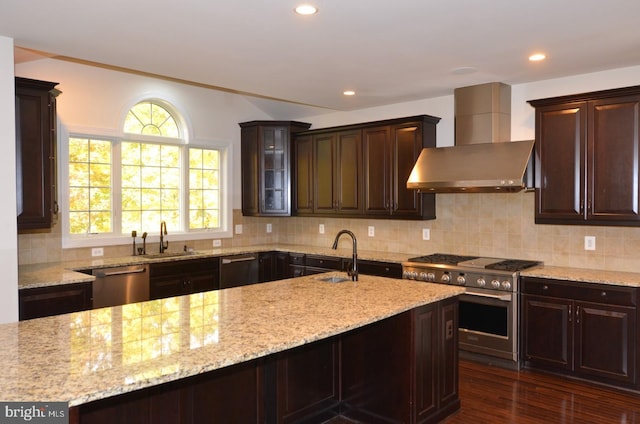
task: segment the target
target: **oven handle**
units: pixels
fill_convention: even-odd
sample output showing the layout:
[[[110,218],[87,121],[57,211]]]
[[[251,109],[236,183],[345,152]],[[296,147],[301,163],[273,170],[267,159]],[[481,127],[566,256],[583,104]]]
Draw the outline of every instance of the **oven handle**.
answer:
[[[509,302],[511,301],[511,294],[497,295],[489,294],[474,292],[465,292],[464,295],[474,296],[479,297],[494,299],[502,301]]]

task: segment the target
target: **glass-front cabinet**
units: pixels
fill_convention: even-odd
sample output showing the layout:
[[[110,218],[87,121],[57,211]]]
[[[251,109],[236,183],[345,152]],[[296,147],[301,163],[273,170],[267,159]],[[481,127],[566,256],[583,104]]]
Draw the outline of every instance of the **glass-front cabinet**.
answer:
[[[291,135],[296,132],[307,130],[311,124],[292,121],[252,121],[239,124],[241,128],[242,193],[242,211],[244,216],[291,216]]]

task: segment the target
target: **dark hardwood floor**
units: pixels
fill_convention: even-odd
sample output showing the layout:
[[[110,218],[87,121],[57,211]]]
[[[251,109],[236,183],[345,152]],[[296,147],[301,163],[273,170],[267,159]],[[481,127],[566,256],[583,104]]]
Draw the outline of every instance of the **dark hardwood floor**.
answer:
[[[481,364],[465,360],[460,360],[460,391],[461,407],[460,411],[444,420],[441,424],[615,424],[640,424],[640,394],[529,370],[515,371]],[[339,417],[327,422],[331,424],[354,424],[353,421]]]
[[[459,424],[480,423],[487,424],[580,423],[613,423],[640,424],[640,394],[593,384],[529,370],[514,371],[460,360],[460,390],[461,408],[459,412],[445,420],[443,424]]]

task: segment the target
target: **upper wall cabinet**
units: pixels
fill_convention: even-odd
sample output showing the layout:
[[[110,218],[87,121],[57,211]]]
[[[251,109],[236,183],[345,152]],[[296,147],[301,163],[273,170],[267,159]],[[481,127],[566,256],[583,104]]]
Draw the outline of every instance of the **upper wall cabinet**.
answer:
[[[419,193],[406,187],[406,181],[423,147],[436,147],[436,128],[439,118],[423,115],[411,117],[307,131],[296,134],[295,143],[294,213],[301,216],[310,215],[380,218],[419,219],[435,219],[435,195]]]
[[[241,128],[241,157],[242,213],[246,216],[291,216],[291,137],[293,133],[306,130],[311,126],[307,123],[288,121],[252,121],[239,124]]]
[[[18,230],[44,229],[51,228],[55,222],[58,210],[56,183],[56,97],[60,92],[55,89],[56,83],[20,78],[15,78],[16,149],[17,211],[17,222]]]
[[[640,86],[589,93],[529,101],[536,109],[536,204],[535,223],[546,224],[623,225],[640,226]]]

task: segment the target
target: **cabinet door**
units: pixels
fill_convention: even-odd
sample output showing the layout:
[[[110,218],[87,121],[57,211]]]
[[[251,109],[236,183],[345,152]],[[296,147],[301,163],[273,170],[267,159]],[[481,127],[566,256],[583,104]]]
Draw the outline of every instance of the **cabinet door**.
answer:
[[[640,96],[629,96],[620,98],[598,100],[589,102],[588,147],[589,151],[588,172],[588,191],[587,219],[601,221],[640,221]]]
[[[549,297],[522,295],[523,339],[524,359],[541,366],[570,371],[572,367],[573,336],[572,331],[572,302],[567,300]]]
[[[241,195],[242,207],[242,213],[246,216],[256,216],[259,212],[259,149],[258,136],[259,126],[251,126],[241,129],[241,179],[242,191]]]
[[[338,343],[336,339],[328,339],[306,345],[277,355],[276,368],[276,378],[277,418],[276,422],[285,424],[289,423],[302,422],[303,417],[312,416],[318,411],[326,410],[337,405],[340,399],[339,384],[339,366]]]
[[[261,214],[266,215],[289,215],[290,211],[289,192],[290,188],[289,171],[289,140],[287,127],[272,127],[266,126],[261,128],[260,141],[260,155],[262,176],[260,189],[262,194],[261,209]]]
[[[632,308],[591,303],[581,303],[577,302],[575,306],[575,371],[586,376],[591,376],[634,384],[636,380],[635,374],[636,343],[634,343],[636,330],[636,309]]]
[[[363,188],[362,159],[362,134],[360,130],[355,131],[343,132],[337,134],[335,143],[336,155],[336,173],[334,177],[336,188],[337,201],[336,206],[337,212],[343,214],[361,214],[363,210],[362,192]]]
[[[422,194],[415,190],[406,188],[407,180],[424,145],[423,134],[425,124],[415,122],[391,126],[391,141],[392,173],[393,195],[391,207],[393,216],[415,218],[435,218],[435,194]],[[433,134],[433,147],[435,147],[435,126],[430,125],[429,129]]]
[[[367,215],[389,215],[391,212],[392,186],[392,161],[390,145],[391,134],[389,125],[379,127],[363,129],[363,136],[365,200],[364,208]]]
[[[23,289],[19,291],[19,319],[23,320],[74,312],[91,309],[92,307],[92,283],[79,283],[60,286],[46,287],[27,289]]]
[[[535,219],[536,223],[551,223],[565,221],[584,221],[585,176],[586,156],[586,103],[581,102],[536,108],[536,143],[535,147],[538,158],[537,164],[536,203],[536,212]]]
[[[294,205],[296,213],[307,214],[313,212],[314,196],[313,157],[313,140],[312,136],[301,136],[296,138],[295,143],[295,177],[296,181],[295,186],[295,196]]]
[[[334,213],[337,205],[337,197],[335,193],[335,184],[334,180],[336,172],[336,160],[334,148],[336,133],[313,135],[314,167],[314,196],[313,213]]]
[[[54,88],[56,84],[47,82],[16,78],[15,95],[16,130],[17,214],[18,230],[50,228],[53,223],[54,215],[57,211],[55,188],[55,119],[55,97],[50,93]]]

